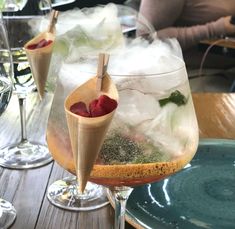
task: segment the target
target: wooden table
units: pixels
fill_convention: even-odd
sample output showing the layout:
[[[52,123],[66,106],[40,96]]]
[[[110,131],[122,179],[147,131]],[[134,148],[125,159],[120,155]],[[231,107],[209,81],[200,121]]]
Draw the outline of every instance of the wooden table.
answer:
[[[69,174],[61,168],[54,162],[51,163],[41,168],[26,170],[13,170],[5,169],[0,167],[0,196],[5,199],[13,203],[17,211],[17,218],[11,229],[73,229],[77,228],[86,229],[108,229],[112,228],[113,222],[114,212],[111,206],[109,205],[98,210],[87,212],[73,212],[60,209],[50,204],[46,197],[47,187],[54,181]],[[207,93],[203,94],[194,94],[193,98],[200,128],[200,136],[208,138],[224,138],[235,139],[235,94],[214,94]],[[30,95],[28,99],[27,106],[28,135],[31,140],[37,140],[41,142],[45,142],[45,134],[47,119],[52,98],[52,95],[47,95],[43,102],[38,102],[36,95]],[[1,147],[20,139],[20,124],[17,98],[14,95],[5,113],[1,116],[0,123],[0,147]],[[128,223],[126,228],[133,228]]]

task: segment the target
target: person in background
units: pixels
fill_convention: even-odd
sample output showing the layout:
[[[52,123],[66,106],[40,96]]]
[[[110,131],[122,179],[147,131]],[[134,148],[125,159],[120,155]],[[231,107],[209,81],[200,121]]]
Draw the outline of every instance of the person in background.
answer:
[[[161,39],[168,38],[177,38],[183,50],[185,50],[196,45],[201,41],[207,39],[224,37],[225,36],[235,35],[235,25],[230,23],[231,15],[235,15],[235,0],[142,0],[140,6],[140,12],[155,28],[157,32],[157,37]]]

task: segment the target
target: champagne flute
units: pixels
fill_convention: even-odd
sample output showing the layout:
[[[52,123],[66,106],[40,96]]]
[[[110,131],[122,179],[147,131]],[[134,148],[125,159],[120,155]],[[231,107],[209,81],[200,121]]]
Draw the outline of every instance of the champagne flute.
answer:
[[[2,20],[0,19],[0,41],[1,39],[0,46],[0,115],[4,112],[7,107],[11,97],[12,93],[12,83],[11,78],[13,75],[13,70],[12,59],[9,47],[6,30]],[[8,228],[14,221],[16,217],[16,211],[12,204],[9,202],[5,200],[0,198],[0,228]]]
[[[45,1],[29,1],[27,6],[30,7],[31,13],[26,15],[19,15],[21,11],[13,12],[5,12],[3,17],[7,27],[10,46],[13,57],[14,69],[14,91],[18,96],[20,112],[21,132],[21,138],[20,142],[6,147],[0,150],[0,165],[7,168],[24,169],[33,168],[45,165],[52,161],[52,158],[46,145],[38,142],[32,142],[28,140],[26,128],[26,100],[27,94],[33,92],[36,88],[25,51],[23,48],[24,44],[35,36],[32,30],[35,26],[35,24],[45,23],[45,18],[51,10],[50,1],[43,0]],[[26,1],[16,1],[19,3],[23,3]]]

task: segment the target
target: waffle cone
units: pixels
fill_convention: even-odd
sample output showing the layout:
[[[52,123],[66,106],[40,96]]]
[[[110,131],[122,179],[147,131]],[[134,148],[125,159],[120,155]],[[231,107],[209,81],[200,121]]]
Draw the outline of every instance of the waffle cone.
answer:
[[[70,138],[73,154],[76,171],[81,193],[85,188],[94,164],[104,141],[108,128],[112,120],[115,110],[105,115],[98,117],[86,117],[80,116],[70,112],[70,106],[79,101],[83,101],[87,105],[94,99],[98,98],[99,95],[97,93],[94,89],[96,86],[97,77],[94,77],[76,89],[66,98],[65,103],[65,107],[66,115]],[[115,85],[111,83],[110,77],[106,73],[106,75],[103,79],[103,88],[101,93],[107,95],[111,98],[118,100],[118,94]]]
[[[44,95],[47,78],[52,54],[53,42],[50,44],[44,47],[36,49],[27,49],[28,45],[34,44],[37,43],[43,39],[50,40],[54,41],[55,37],[53,33],[47,32],[43,32],[45,33],[41,33],[37,36],[25,44],[24,48],[25,48],[26,53],[30,66],[33,76],[39,95],[40,99],[42,99]]]

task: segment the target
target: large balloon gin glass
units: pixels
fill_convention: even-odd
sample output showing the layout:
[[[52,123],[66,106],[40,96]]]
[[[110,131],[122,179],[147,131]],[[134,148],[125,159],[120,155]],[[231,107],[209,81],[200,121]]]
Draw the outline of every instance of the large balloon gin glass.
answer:
[[[119,92],[119,105],[107,136],[99,155],[90,178],[92,182],[108,186],[115,200],[115,228],[124,228],[124,215],[126,202],[134,186],[142,185],[160,180],[182,169],[192,158],[196,151],[198,143],[198,129],[186,71],[184,63],[177,59],[179,65],[174,67],[170,66],[171,70],[160,73],[152,74],[129,75],[113,76],[115,82]]]
[[[127,70],[130,64],[127,59],[122,57],[122,67],[117,68],[116,72],[111,68],[117,66],[118,63],[112,62],[112,55],[110,58],[109,73],[118,90],[119,95],[118,106],[90,176],[90,181],[103,185],[109,188],[115,199],[115,228],[124,228],[124,222],[125,204],[132,190],[135,186],[158,181],[182,169],[193,157],[197,149],[198,143],[198,128],[186,70],[184,62],[178,57],[174,56],[169,53],[165,56],[161,56],[156,52],[153,53],[159,56],[152,61],[156,65],[150,67],[147,63],[135,61],[134,68],[140,66],[140,70],[134,69],[131,74]],[[73,83],[68,78],[65,80],[61,80],[65,85],[57,85],[58,92],[55,96],[54,104],[50,115],[47,136],[48,144],[55,160],[66,169],[75,174],[75,170],[63,105],[65,100],[64,89]],[[82,71],[83,67],[81,66],[74,71],[80,71],[80,77],[85,81],[86,76],[90,75]],[[147,59],[146,53],[143,53],[142,58]],[[69,68],[76,67],[71,65]],[[119,70],[120,74],[116,74]]]

